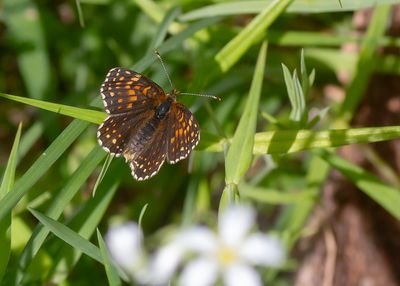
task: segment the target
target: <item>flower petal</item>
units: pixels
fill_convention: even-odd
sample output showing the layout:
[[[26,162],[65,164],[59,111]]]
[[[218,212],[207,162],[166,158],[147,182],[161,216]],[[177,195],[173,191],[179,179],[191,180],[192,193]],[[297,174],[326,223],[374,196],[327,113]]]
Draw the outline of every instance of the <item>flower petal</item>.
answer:
[[[200,226],[198,227],[193,227],[184,229],[177,235],[176,242],[179,245],[186,251],[192,251],[202,253],[215,253],[218,246],[218,241],[216,235],[209,229],[205,227]]]
[[[143,256],[142,241],[142,233],[140,229],[136,223],[131,222],[122,225],[116,226],[111,227],[105,237],[105,241],[108,248],[110,252],[111,256],[118,265],[127,271],[131,272],[139,260]]]
[[[149,273],[150,277],[148,277],[149,284],[154,285],[163,285],[167,284],[176,270],[180,263],[182,259],[184,253],[182,247],[181,247],[175,243],[172,243],[168,245],[163,247],[157,252],[155,254],[152,260]]]
[[[251,228],[253,227],[255,219],[255,212],[251,207],[243,205],[234,205],[229,207],[220,215],[219,224],[219,231],[222,241],[228,246],[235,247],[239,246]]]
[[[198,258],[188,263],[184,269],[180,277],[179,282],[179,286],[209,286],[214,285],[217,278],[218,272],[218,265],[216,261],[211,259],[205,258]]]
[[[240,286],[244,285],[249,286],[259,286],[263,285],[260,277],[256,270],[246,265],[242,264],[234,264],[226,269],[223,274],[223,280],[225,286]]]
[[[273,236],[269,235],[265,235],[260,233],[256,233],[248,237],[240,250],[240,256],[247,261],[251,263],[256,265],[271,266],[279,266],[283,261],[285,256],[284,249],[282,242],[277,238]]]

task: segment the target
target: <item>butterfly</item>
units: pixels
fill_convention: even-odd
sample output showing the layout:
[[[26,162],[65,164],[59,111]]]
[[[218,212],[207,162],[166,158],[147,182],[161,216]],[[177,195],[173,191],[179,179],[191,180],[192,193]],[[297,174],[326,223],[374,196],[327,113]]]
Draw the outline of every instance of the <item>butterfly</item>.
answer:
[[[175,88],[170,93],[166,93],[159,85],[141,74],[126,68],[117,67],[110,70],[101,86],[100,90],[106,112],[108,116],[99,127],[97,133],[98,142],[103,149],[115,157],[123,156],[130,167],[134,178],[139,181],[148,179],[157,174],[164,162],[174,164],[187,157],[196,146],[200,139],[199,125],[190,110],[183,105],[177,102],[176,97],[179,93]]]

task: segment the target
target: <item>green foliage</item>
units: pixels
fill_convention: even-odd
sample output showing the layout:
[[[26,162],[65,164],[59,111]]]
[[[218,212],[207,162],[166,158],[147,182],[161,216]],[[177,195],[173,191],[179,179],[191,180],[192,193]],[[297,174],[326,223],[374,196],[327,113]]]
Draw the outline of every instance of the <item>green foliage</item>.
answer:
[[[245,201],[259,206],[259,215],[270,218],[272,213],[277,220],[270,227],[282,237],[289,249],[304,235],[304,224],[319,200],[321,190],[331,169],[337,170],[396,219],[400,219],[399,207],[400,199],[395,171],[382,161],[375,160],[375,167],[391,174],[393,180],[385,181],[339,157],[331,149],[352,144],[365,144],[400,138],[400,126],[367,126],[352,128],[350,123],[364,97],[371,75],[377,72],[393,75],[400,75],[400,56],[378,53],[384,47],[400,47],[400,41],[385,34],[393,0],[340,1],[336,0],[284,1],[202,1],[140,0],[130,1],[84,0],[48,4],[30,0],[5,0],[0,10],[3,29],[0,77],[1,139],[0,158],[8,158],[0,163],[0,285],[62,284],[67,285],[122,285],[127,279],[112,264],[102,238],[110,221],[138,220],[145,233],[156,233],[149,241],[152,246],[169,231],[172,223],[187,225],[197,221],[207,223],[215,218],[212,211],[233,201]],[[165,163],[158,175],[149,181],[135,182],[123,159],[110,157],[96,142],[96,129],[107,115],[102,108],[99,87],[109,69],[116,66],[129,67],[148,76],[169,92],[169,83],[154,54],[155,49],[161,54],[175,86],[182,91],[210,94],[223,98],[220,102],[198,97],[180,96],[177,100],[191,108],[201,127],[201,141],[189,160],[170,166]],[[351,25],[351,12],[376,5],[367,33],[354,36]],[[345,91],[345,100],[336,102],[324,97],[322,91],[327,83],[334,83]],[[348,43],[360,45],[359,53],[343,53],[341,46]],[[341,71],[351,75],[348,87],[341,86],[336,76]],[[285,205],[278,213],[274,208]],[[86,273],[100,273],[95,277]]]

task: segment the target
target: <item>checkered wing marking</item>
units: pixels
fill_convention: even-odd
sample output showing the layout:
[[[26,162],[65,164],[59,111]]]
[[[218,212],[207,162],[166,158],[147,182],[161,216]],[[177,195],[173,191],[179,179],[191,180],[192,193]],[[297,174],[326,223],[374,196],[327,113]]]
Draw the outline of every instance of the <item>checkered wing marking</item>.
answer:
[[[129,141],[131,135],[136,133],[142,122],[146,122],[152,115],[152,112],[149,112],[149,106],[145,105],[137,108],[129,114],[109,115],[99,127],[97,133],[97,138],[99,143],[101,147],[111,154],[116,156],[120,156],[126,148],[126,145]]]
[[[198,143],[200,139],[200,135],[199,126],[196,120],[190,110],[183,105],[178,103],[176,103],[171,106],[171,110],[169,114],[169,136],[167,139],[168,146],[167,155],[167,161],[172,164],[173,164],[187,157],[190,153],[195,147]]]
[[[167,146],[167,132],[165,132],[166,125],[167,121],[162,120],[155,131],[152,141],[148,143],[146,148],[141,152],[133,156],[133,158],[129,158],[132,154],[128,154],[126,158],[129,162],[130,167],[132,171],[132,175],[135,179],[140,181],[148,179],[156,175],[163,164],[166,158]]]
[[[140,74],[134,71],[124,68],[117,67],[110,70],[107,75],[102,85],[100,90],[103,101],[105,107],[105,111],[109,114],[120,114],[129,112],[143,105],[150,103],[156,105],[160,104],[166,97],[166,95],[162,88],[151,80]]]

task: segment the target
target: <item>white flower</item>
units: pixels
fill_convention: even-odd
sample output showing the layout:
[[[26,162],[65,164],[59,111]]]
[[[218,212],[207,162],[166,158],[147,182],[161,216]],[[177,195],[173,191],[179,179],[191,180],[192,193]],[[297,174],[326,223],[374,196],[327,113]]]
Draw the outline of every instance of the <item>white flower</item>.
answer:
[[[172,243],[164,247],[155,255],[150,272],[154,275],[152,284],[160,285],[166,284],[172,276],[187,253],[195,254],[184,268],[179,279],[179,286],[202,286],[215,285],[218,278],[221,277],[224,285],[231,286],[242,285],[255,286],[262,285],[261,279],[254,266],[272,267],[281,264],[284,258],[283,246],[277,238],[260,233],[251,233],[255,220],[255,213],[250,207],[242,206],[230,206],[220,217],[217,234],[205,227],[192,227],[181,231],[175,238]]]
[[[201,286],[214,285],[220,274],[224,284],[229,286],[244,285],[262,285],[261,277],[253,267],[257,265],[264,266],[278,266],[283,260],[284,255],[283,248],[279,240],[273,237],[259,233],[250,234],[250,231],[254,225],[255,219],[255,213],[251,208],[243,206],[231,206],[220,217],[217,235],[203,228],[194,228],[182,234],[180,239],[187,249],[197,252],[200,256],[191,261],[184,269],[179,281],[181,286],[192,285]]]
[[[105,237],[105,242],[112,258],[118,266],[119,266],[127,273],[137,280],[143,280],[147,273],[145,262],[146,258],[145,252],[142,245],[143,235],[141,230],[136,223],[130,222],[125,224],[111,227]]]

